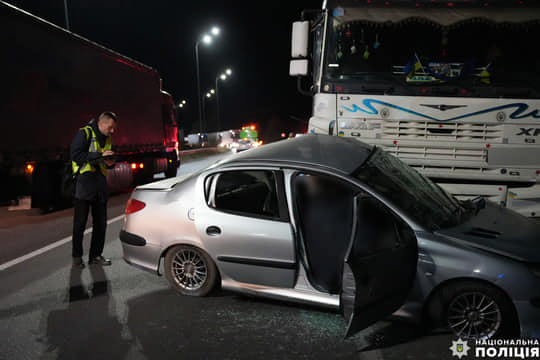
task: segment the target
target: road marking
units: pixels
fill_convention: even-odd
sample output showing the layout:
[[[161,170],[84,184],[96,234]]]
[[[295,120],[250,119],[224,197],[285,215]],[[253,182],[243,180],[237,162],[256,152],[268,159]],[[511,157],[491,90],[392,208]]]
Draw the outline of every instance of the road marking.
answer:
[[[57,247],[64,245],[72,240],[72,235],[64,238],[46,246],[32,252],[0,265],[0,271],[4,270],[20,263],[49,251]],[[120,215],[107,221],[108,225],[124,218],[124,215]],[[92,231],[92,226],[84,231],[84,236]]]

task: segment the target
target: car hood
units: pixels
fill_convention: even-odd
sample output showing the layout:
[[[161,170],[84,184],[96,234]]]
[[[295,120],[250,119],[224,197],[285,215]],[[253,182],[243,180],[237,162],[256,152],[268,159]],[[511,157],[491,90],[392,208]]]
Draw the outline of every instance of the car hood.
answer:
[[[437,234],[449,237],[458,242],[477,248],[495,253],[521,261],[537,263],[540,262],[540,221],[528,218],[508,209],[489,202],[487,202],[486,207],[480,210],[477,215],[473,217],[464,223],[454,227],[436,231]]]

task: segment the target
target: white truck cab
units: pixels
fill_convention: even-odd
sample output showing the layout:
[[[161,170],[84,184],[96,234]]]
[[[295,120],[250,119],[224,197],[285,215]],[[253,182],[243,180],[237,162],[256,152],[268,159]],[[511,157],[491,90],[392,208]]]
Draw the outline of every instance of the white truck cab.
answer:
[[[381,1],[327,0],[320,10],[304,11],[302,21],[293,23],[291,75],[298,77],[300,90],[313,96],[313,110],[307,132],[357,138],[385,149],[432,179],[458,197],[482,196],[505,205],[527,216],[540,216],[540,58],[536,44],[540,34],[540,6],[529,1],[476,0],[446,1],[433,0],[399,1]]]

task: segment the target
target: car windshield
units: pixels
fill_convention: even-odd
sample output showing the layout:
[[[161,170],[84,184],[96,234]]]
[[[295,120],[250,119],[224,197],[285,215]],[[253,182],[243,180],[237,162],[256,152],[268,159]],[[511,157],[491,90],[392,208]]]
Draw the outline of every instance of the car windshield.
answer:
[[[437,185],[395,157],[386,153],[381,148],[376,148],[368,160],[353,173],[354,177],[360,180],[399,208],[418,223],[426,227],[430,230],[436,230],[457,225],[463,221],[466,210],[459,201],[447,193]]]

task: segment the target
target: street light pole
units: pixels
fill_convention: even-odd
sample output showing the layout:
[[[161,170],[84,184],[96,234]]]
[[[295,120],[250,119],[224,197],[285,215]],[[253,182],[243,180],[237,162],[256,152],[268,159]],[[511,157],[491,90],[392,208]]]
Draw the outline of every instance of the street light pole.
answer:
[[[220,78],[224,80],[225,79],[223,75],[220,76],[215,78],[215,86],[216,94],[215,92],[216,98],[216,116],[217,122],[216,127],[217,125],[217,131],[219,132],[221,127],[220,123],[220,119],[219,100],[219,91],[218,82]]]
[[[69,19],[68,14],[67,0],[64,0],[64,10],[65,14],[66,30],[69,31],[70,31]]]
[[[199,55],[199,46],[202,40],[206,44],[210,44],[212,41],[212,36],[207,34],[204,34],[201,39],[196,41],[195,46],[196,73],[197,81],[197,92],[196,96],[198,104],[199,131],[199,132],[203,133],[203,107],[201,99],[200,84],[200,78]],[[220,29],[214,26],[211,30],[211,34],[215,36],[219,35]]]
[[[202,106],[200,96],[200,83],[199,62],[199,54],[198,49],[201,41],[197,41],[195,45],[196,68],[197,88],[197,96],[196,96],[198,103],[198,109],[199,129],[200,134],[202,131]]]
[[[202,107],[202,118],[203,118],[205,123],[206,123],[205,108],[205,101],[206,99],[210,99],[215,92],[214,89],[211,89],[201,97]],[[201,133],[203,132],[201,131],[200,131]]]
[[[227,69],[226,72],[217,77],[216,77],[215,81],[216,97],[216,107],[217,113],[216,111],[217,125],[217,131],[220,131],[221,127],[220,117],[219,96],[219,92],[218,81],[221,79],[223,81],[227,79],[227,76],[230,76],[233,72],[229,69]]]

